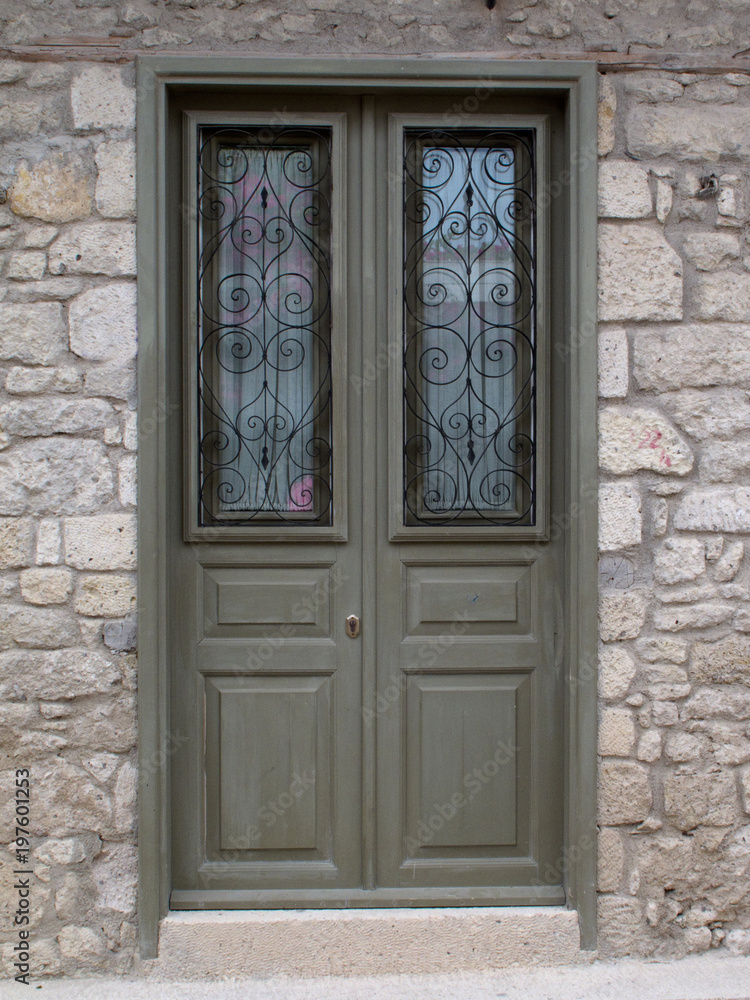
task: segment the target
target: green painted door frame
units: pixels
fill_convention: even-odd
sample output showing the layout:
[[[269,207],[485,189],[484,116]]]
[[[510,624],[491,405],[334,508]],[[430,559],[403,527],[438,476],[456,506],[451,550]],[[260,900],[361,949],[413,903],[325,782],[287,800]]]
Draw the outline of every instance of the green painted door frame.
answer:
[[[596,764],[596,386],[596,140],[597,80],[595,63],[406,58],[397,60],[370,58],[281,59],[162,56],[138,59],[138,185],[139,455],[139,716],[140,738],[139,852],[140,866],[139,919],[142,957],[157,955],[159,918],[167,912],[171,884],[169,848],[170,756],[183,735],[170,729],[167,624],[170,619],[169,565],[164,540],[168,518],[168,420],[180,418],[181,374],[169,349],[183,294],[180,275],[175,273],[186,206],[179,203],[180,160],[169,152],[180,148],[180,117],[173,112],[174,98],[219,88],[249,97],[258,90],[283,95],[342,91],[375,95],[408,90],[416,96],[443,91],[464,96],[467,117],[483,92],[523,99],[539,97],[558,101],[562,110],[556,142],[564,167],[538,196],[556,207],[551,291],[560,334],[551,362],[563,372],[567,448],[564,512],[551,520],[549,534],[564,538],[567,601],[561,628],[567,649],[565,724],[565,842],[559,862],[568,905],[578,910],[583,948],[595,948]]]

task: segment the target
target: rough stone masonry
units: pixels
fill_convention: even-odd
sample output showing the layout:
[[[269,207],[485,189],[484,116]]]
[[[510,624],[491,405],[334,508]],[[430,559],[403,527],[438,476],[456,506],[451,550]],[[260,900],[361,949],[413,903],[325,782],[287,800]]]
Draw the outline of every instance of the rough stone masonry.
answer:
[[[506,58],[582,56],[600,60],[599,306],[601,491],[599,952],[669,957],[716,948],[750,954],[750,572],[744,551],[750,527],[750,191],[750,2],[746,0],[590,0],[500,0],[491,13],[482,0],[312,0],[284,6],[270,0],[76,0],[0,2],[0,183],[9,192],[0,212],[0,728],[3,789],[21,760],[35,768],[33,930],[37,972],[125,971],[133,961],[136,932],[136,729],[133,636],[136,506],[134,59],[138,52],[213,50],[279,53],[494,53]],[[0,914],[5,972],[13,971],[8,917],[12,881],[0,871]],[[10,801],[0,817],[0,843],[11,842]]]

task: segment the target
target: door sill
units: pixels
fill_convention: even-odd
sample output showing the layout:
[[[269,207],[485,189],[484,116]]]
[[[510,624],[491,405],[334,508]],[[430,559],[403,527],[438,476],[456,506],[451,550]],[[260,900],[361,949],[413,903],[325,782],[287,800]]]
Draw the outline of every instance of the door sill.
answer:
[[[497,906],[552,906],[565,904],[565,892],[561,886],[521,886],[517,887],[476,887],[469,889],[412,888],[408,889],[296,890],[173,890],[170,899],[170,910],[214,910],[376,908],[454,907],[467,908]]]
[[[488,970],[516,965],[540,965],[590,962],[595,954],[581,951],[577,912],[554,906],[486,906],[386,908],[170,912],[160,925],[159,957],[153,964],[154,974],[182,979],[214,978],[231,979],[252,976],[296,975],[300,976],[414,974]]]

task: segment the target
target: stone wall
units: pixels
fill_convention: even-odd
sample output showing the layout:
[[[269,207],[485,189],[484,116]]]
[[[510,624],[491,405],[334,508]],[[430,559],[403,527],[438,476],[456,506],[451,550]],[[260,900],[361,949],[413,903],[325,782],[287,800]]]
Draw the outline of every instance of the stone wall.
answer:
[[[750,491],[745,485],[750,464],[750,251],[747,224],[747,170],[750,151],[750,75],[630,74],[602,77],[600,96],[599,254],[600,440],[600,638],[600,922],[602,951],[671,954],[723,946],[750,953],[750,577],[745,559],[745,537],[750,528]]]
[[[680,2],[612,0],[577,6],[565,0],[500,1],[491,14],[482,1],[313,0],[284,9],[269,0],[186,0],[116,4],[29,1],[4,7],[0,27],[0,182],[9,192],[0,214],[0,751],[0,843],[11,841],[10,787],[15,767],[33,767],[34,923],[36,972],[125,971],[135,951],[135,665],[133,652],[135,501],[134,56],[136,52],[207,48],[276,52],[493,52],[506,56],[587,54],[601,62],[600,143],[601,646],[600,669],[600,952],[676,955],[717,946],[750,953],[750,575],[743,548],[750,525],[750,402],[750,280],[747,218],[750,109],[748,61],[731,57],[750,45],[746,0]],[[10,854],[0,852],[0,939],[9,941]],[[633,58],[649,60],[655,68],[635,71]],[[7,973],[12,959],[8,943],[1,952]]]
[[[12,840],[11,792],[16,766],[32,768],[31,827],[33,838],[32,930],[36,971],[71,973],[85,967],[123,969],[130,963],[135,941],[136,830],[136,738],[134,653],[135,566],[136,336],[135,311],[134,96],[132,67],[126,68],[0,61],[0,132],[4,140],[0,164],[9,198],[0,211],[2,286],[0,293],[0,570],[0,729],[2,736],[0,843]],[[10,853],[4,849],[0,858],[0,924],[5,942],[12,940],[10,913],[16,906]],[[11,973],[13,946],[6,942],[2,954],[5,971]]]

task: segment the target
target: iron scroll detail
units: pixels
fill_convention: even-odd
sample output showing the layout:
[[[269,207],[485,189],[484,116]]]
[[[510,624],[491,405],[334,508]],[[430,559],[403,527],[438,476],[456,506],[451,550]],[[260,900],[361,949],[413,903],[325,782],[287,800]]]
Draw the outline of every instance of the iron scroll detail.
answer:
[[[455,129],[451,131],[404,130],[403,188],[404,374],[404,524],[457,524],[534,525],[536,454],[535,442],[536,304],[534,137],[532,130]]]
[[[299,127],[257,127],[202,128],[199,133],[198,188],[198,298],[199,524],[330,524],[332,519],[331,272],[331,129]]]

